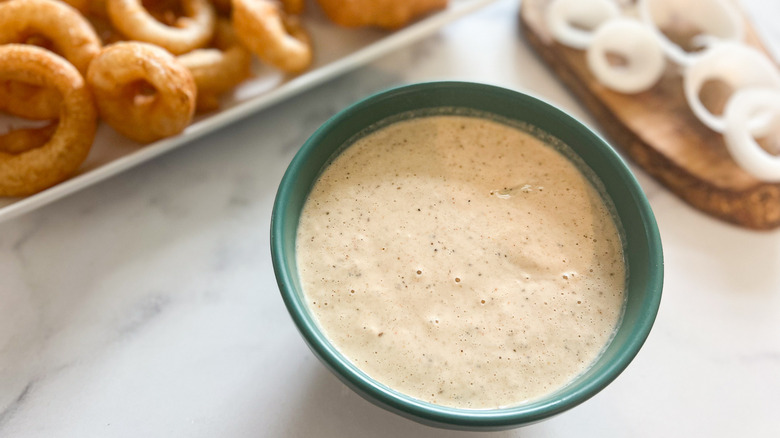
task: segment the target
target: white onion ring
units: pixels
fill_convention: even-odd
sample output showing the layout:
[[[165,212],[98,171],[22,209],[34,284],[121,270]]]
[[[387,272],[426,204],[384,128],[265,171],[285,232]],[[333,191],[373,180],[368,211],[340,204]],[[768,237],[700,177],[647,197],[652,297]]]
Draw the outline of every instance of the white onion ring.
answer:
[[[704,48],[710,47],[714,44],[727,41],[738,42],[744,38],[744,25],[739,12],[733,4],[726,0],[639,0],[638,7],[641,18],[659,38],[663,50],[672,61],[682,66],[690,65],[702,53],[698,52],[688,52],[678,45],[670,40],[661,32],[661,28],[673,23],[687,22],[697,29],[702,30],[701,34],[695,36],[692,40]]]
[[[780,74],[773,64],[763,53],[752,47],[736,43],[721,43],[709,49],[699,57],[684,71],[683,80],[684,92],[690,108],[699,120],[714,131],[721,133],[725,131],[725,122],[723,116],[716,116],[704,107],[699,97],[703,85],[709,80],[719,79],[730,85],[735,93],[745,87],[759,87],[780,88]]]
[[[596,78],[605,86],[613,90],[624,93],[637,93],[651,88],[662,76],[665,68],[665,59],[661,48],[657,39],[652,32],[640,23],[634,20],[625,18],[618,18],[609,21],[598,28],[588,49],[586,55],[588,66]],[[625,57],[628,65],[622,66],[611,65],[607,58],[607,53],[614,53]]]
[[[724,137],[726,145],[735,162],[746,171],[762,181],[769,182],[780,182],[780,156],[770,154],[757,144],[756,137],[772,134],[771,127],[775,130],[774,134],[780,136],[780,94],[780,89],[764,88],[748,88],[737,92],[730,98],[724,111],[726,126]],[[761,117],[769,116],[771,121],[758,128],[749,126],[751,122],[759,113]]]
[[[553,0],[545,10],[545,19],[547,27],[556,41],[572,48],[584,50],[589,46],[592,39],[593,31],[605,22],[620,15],[619,7],[612,0]],[[586,30],[576,27],[574,23],[592,30]]]

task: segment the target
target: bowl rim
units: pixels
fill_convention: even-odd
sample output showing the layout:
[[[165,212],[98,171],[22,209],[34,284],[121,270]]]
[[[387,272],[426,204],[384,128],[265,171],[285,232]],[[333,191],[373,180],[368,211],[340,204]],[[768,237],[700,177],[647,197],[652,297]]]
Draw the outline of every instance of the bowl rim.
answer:
[[[469,82],[446,81],[442,82],[425,82],[393,88],[375,93],[352,104],[329,119],[310,136],[291,161],[280,183],[272,211],[270,237],[273,268],[283,300],[297,328],[312,352],[338,377],[366,399],[385,408],[418,421],[438,426],[478,430],[510,428],[539,421],[567,410],[589,399],[608,385],[628,366],[643,345],[650,332],[660,305],[663,281],[663,257],[660,235],[654,215],[642,188],[620,155],[595,131],[557,107],[539,98],[517,91],[496,86]],[[333,129],[379,101],[401,98],[405,95],[435,88],[450,90],[477,89],[481,92],[507,94],[545,108],[561,123],[595,140],[609,166],[626,186],[643,224],[644,238],[648,245],[647,255],[651,270],[646,283],[647,294],[642,304],[642,312],[624,346],[601,372],[573,391],[565,392],[563,396],[543,402],[535,402],[498,409],[464,409],[431,404],[393,390],[369,377],[336,350],[319,329],[305,302],[300,299],[293,285],[292,277],[298,274],[286,263],[283,232],[286,222],[280,218],[285,212],[300,170],[326,135]],[[337,148],[333,155],[340,154],[343,148]],[[324,167],[327,161],[321,164],[320,173]]]

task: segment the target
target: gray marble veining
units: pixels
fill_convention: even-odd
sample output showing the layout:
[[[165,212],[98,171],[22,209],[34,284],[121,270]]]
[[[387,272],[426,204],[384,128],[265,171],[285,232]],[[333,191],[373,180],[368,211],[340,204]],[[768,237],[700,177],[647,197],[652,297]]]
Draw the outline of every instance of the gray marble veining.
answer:
[[[502,1],[441,30],[437,35],[199,140],[193,144],[39,210],[0,225],[0,437],[204,436],[246,437],[451,436],[456,434],[420,426],[374,407],[350,391],[320,365],[301,340],[278,294],[271,266],[268,234],[272,203],[282,174],[297,149],[320,124],[348,105],[372,93],[400,84],[445,79],[481,81],[528,92],[559,106],[593,126],[593,120],[520,40],[516,26],[517,2]],[[636,174],[656,213],[665,248],[666,266],[665,295],[654,331],[635,361],[612,385],[582,406],[541,424],[494,436],[777,436],[780,425],[780,275],[780,232],[750,233],[711,219],[686,206],[640,170]]]

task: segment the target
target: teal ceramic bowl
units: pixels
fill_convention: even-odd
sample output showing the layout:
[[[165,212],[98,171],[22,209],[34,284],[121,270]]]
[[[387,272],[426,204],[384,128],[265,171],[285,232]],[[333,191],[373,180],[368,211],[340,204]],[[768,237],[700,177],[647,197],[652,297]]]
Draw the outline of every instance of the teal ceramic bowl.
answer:
[[[293,159],[282,180],[276,198],[271,220],[271,247],[273,264],[278,284],[287,309],[309,347],[322,362],[347,385],[372,403],[403,416],[425,424],[453,429],[484,430],[507,429],[539,421],[576,406],[602,390],[622,372],[636,355],[651,330],[660,303],[663,275],[662,248],[656,222],[643,191],[619,155],[598,135],[564,112],[538,99],[510,90],[474,83],[441,82],[411,85],[373,95],[344,110],[329,120],[310,137]],[[404,114],[432,111],[438,108],[454,108],[494,115],[501,119],[530,124],[556,137],[569,146],[581,160],[602,181],[605,195],[611,199],[624,232],[624,246],[628,268],[627,297],[621,322],[613,339],[593,366],[565,387],[532,402],[509,408],[481,410],[451,408],[427,403],[403,394],[375,381],[339,353],[321,332],[305,301],[296,268],[296,234],[299,217],[306,198],[317,177],[348,141],[378,122]]]

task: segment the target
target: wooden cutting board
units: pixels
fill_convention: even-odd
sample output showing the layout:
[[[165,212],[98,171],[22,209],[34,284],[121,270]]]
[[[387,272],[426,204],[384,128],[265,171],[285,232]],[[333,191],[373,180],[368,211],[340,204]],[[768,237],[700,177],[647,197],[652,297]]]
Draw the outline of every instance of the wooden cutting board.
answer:
[[[703,125],[689,109],[683,93],[682,78],[678,68],[670,62],[662,79],[652,89],[638,94],[628,95],[608,90],[597,81],[587,68],[584,51],[569,48],[554,41],[544,26],[543,11],[550,0],[523,0],[520,13],[522,33],[530,44],[558,77],[589,110],[616,147],[620,148],[638,165],[689,204],[713,216],[734,224],[753,229],[770,229],[780,226],[780,184],[763,183],[742,170],[731,158],[725,147],[722,136]],[[746,22],[747,42],[765,51],[751,25]]]

